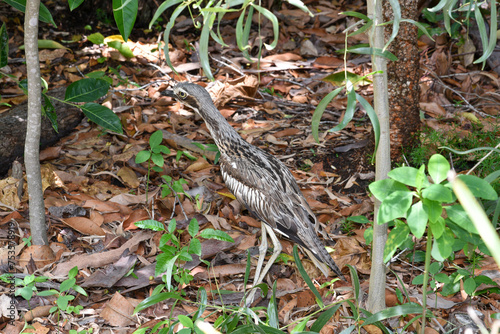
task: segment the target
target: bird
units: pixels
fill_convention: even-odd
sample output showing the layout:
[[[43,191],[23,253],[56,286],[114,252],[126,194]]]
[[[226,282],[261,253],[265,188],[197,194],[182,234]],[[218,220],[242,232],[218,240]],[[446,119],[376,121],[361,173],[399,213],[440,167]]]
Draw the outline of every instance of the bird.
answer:
[[[211,135],[220,153],[219,163],[222,177],[227,187],[239,202],[254,216],[262,222],[262,236],[254,282],[254,286],[259,285],[282,250],[282,246],[277,237],[277,233],[299,245],[324,275],[328,278],[328,267],[340,278],[345,281],[343,274],[327,251],[317,234],[318,221],[306,200],[292,174],[285,164],[269,153],[246,142],[227,121],[215,106],[210,95],[206,89],[199,85],[188,82],[179,82],[170,90],[164,90],[161,95],[174,98],[193,110],[204,120]],[[266,231],[270,237],[274,246],[272,254],[263,270],[262,268],[267,248],[267,240]],[[255,288],[247,300],[247,304],[251,303],[255,292]]]

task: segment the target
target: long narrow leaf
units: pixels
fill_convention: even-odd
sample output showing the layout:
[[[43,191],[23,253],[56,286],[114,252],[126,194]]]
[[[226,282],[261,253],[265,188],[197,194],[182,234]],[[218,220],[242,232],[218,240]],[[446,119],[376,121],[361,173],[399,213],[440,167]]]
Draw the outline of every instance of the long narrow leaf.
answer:
[[[265,43],[264,44],[267,50],[271,50],[275,48],[278,42],[279,36],[279,24],[276,16],[271,12],[265,8],[257,5],[253,3],[250,3],[253,8],[254,8],[271,22],[273,27],[273,31],[274,37],[273,41],[270,45]]]
[[[320,331],[328,322],[334,315],[343,303],[339,303],[334,306],[321,313],[317,319],[313,324],[310,329],[314,332],[320,332]]]
[[[177,18],[180,14],[187,6],[188,5],[179,5],[174,11],[171,15],[170,20],[167,24],[167,25],[164,32],[164,40],[165,44],[164,49],[165,58],[168,66],[172,69],[175,74],[178,74],[174,67],[173,66],[169,57],[169,35],[171,30],[175,23],[176,18]]]
[[[483,55],[477,60],[473,63],[480,63],[486,60],[492,53],[495,48],[497,40],[497,15],[496,0],[490,0],[491,7],[490,14],[490,37],[486,49],[485,48],[486,43],[483,43]],[[476,11],[479,12],[479,8],[476,8]],[[481,38],[482,42],[483,40],[482,36]],[[484,24],[483,27],[484,29]],[[481,28],[480,31],[481,33]]]
[[[360,95],[356,93],[356,99],[362,106],[365,110],[369,117],[373,128],[375,140],[375,150],[373,151],[377,152],[380,136],[380,125],[377,114],[376,113],[370,103]],[[374,159],[375,158],[375,154],[374,153],[373,158]]]
[[[327,106],[344,88],[345,87],[339,87],[330,93],[322,99],[316,108],[314,113],[312,117],[312,133],[315,140],[315,141],[319,143],[319,134],[318,136],[319,128],[319,124],[323,114]]]
[[[353,86],[349,92],[348,91],[347,98],[347,104],[345,113],[343,118],[341,122],[336,126],[332,129],[329,131],[339,131],[343,129],[352,119],[353,118],[356,105],[356,93],[354,89],[354,87]]]
[[[209,58],[208,48],[210,32],[212,28],[216,15],[215,13],[209,12],[205,17],[203,26],[199,42],[199,55],[201,66],[205,74],[209,80],[214,80],[212,72],[210,67]]]
[[[392,42],[397,35],[399,31],[399,29],[401,18],[401,9],[398,1],[396,0],[389,0],[390,5],[392,9],[393,15],[393,20],[392,31],[391,35],[384,48],[385,51]]]
[[[299,254],[298,253],[298,249],[297,245],[294,245],[293,250],[293,254],[295,262],[300,274],[310,289],[316,297],[317,302],[320,307],[320,308],[324,308],[324,304],[320,294],[312,282],[310,278],[307,274],[300,260]]]
[[[163,293],[159,293],[159,294],[148,297],[138,304],[134,310],[134,314],[143,310],[151,306],[161,302],[167,299],[176,299],[181,301],[185,300],[182,298],[178,292],[165,292]]]
[[[150,30],[152,26],[164,11],[170,7],[183,1],[184,0],[166,0],[159,6],[149,24],[149,28]]]
[[[440,10],[446,5],[449,0],[441,0],[436,6],[428,9],[431,12],[436,12]]]

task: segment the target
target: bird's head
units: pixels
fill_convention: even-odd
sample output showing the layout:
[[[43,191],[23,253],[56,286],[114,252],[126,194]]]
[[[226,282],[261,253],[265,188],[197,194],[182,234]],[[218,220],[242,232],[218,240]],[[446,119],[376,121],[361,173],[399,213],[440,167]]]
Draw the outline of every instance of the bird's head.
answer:
[[[182,82],[175,85],[172,90],[166,90],[161,93],[161,95],[170,97],[174,98],[199,113],[206,105],[213,105],[212,99],[207,91],[202,87],[198,85],[191,83],[186,82]]]

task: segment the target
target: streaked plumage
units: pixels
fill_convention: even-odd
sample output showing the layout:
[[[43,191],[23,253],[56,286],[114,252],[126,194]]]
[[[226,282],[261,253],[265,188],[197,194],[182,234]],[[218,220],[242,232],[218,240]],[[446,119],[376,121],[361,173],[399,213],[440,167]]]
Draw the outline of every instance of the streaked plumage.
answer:
[[[340,270],[326,250],[316,233],[317,219],[309,206],[292,174],[283,163],[268,153],[246,142],[229,124],[214,105],[210,96],[204,88],[195,84],[183,82],[176,85],[172,91],[164,91],[164,95],[173,97],[193,109],[204,119],[211,134],[221,153],[220,162],[220,167],[222,175],[227,187],[235,196],[252,214],[273,229],[265,228],[270,232],[275,231],[301,246],[308,254],[318,268],[327,276],[329,267],[340,277],[345,280]],[[262,274],[255,275],[263,277],[272,263],[267,265]],[[278,240],[270,233],[273,242]],[[278,246],[281,253],[281,245],[275,245],[275,250]],[[271,258],[269,262],[274,262],[275,257]],[[265,232],[263,228],[263,237]]]

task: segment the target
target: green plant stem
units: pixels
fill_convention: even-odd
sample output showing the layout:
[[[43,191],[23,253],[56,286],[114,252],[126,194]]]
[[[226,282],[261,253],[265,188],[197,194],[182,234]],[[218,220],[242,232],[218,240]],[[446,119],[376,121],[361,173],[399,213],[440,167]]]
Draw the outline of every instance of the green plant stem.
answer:
[[[422,320],[421,333],[424,334],[425,331],[426,319],[427,296],[429,276],[429,270],[431,258],[432,244],[433,235],[432,234],[432,230],[430,226],[428,226],[427,233],[427,243],[426,247],[425,266],[424,274],[423,289],[423,294],[422,292],[423,298],[422,305],[423,309],[422,314]]]

